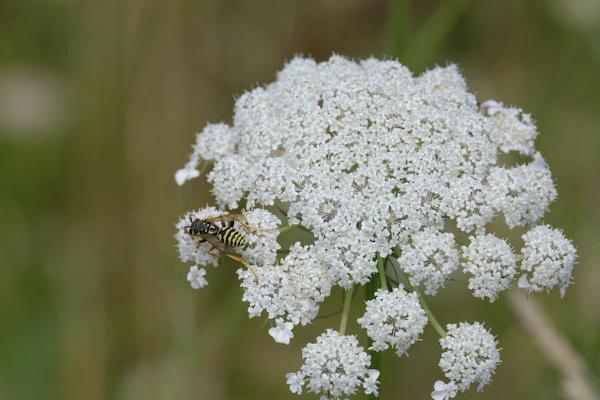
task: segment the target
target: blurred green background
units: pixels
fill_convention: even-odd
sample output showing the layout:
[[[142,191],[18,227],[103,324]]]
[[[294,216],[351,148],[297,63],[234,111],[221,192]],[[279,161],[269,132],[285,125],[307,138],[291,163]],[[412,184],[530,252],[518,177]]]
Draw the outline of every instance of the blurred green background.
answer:
[[[268,335],[264,319],[248,319],[232,264],[208,272],[209,286],[201,291],[190,290],[185,278],[188,267],[178,260],[174,246],[174,223],[182,213],[211,201],[203,177],[179,188],[172,174],[185,163],[195,134],[208,122],[230,121],[235,97],[254,86],[270,82],[286,60],[300,53],[324,61],[334,52],[356,58],[398,57],[417,72],[436,64],[459,63],[470,89],[482,100],[492,98],[522,107],[537,120],[541,134],[536,143],[551,167],[560,194],[544,221],[564,229],[579,249],[580,261],[564,300],[556,293],[535,296],[558,328],[596,376],[600,375],[600,59],[600,4],[599,0],[451,1],[317,0],[287,1],[199,0],[150,1],[0,0],[0,399],[292,399],[283,375],[300,367],[300,348],[326,327],[337,327],[340,317],[318,320],[313,327],[296,329],[296,339],[289,347],[276,345]],[[492,384],[482,393],[468,392],[460,398],[503,399],[563,399],[560,374],[545,359],[510,311],[505,296],[492,305],[469,296],[464,280],[452,284],[429,304],[442,322],[483,320],[499,338],[503,361]],[[440,350],[431,328],[405,359],[385,354],[382,391],[386,399],[428,399],[434,381],[442,377],[437,365]],[[337,310],[342,296],[337,291],[321,310]],[[354,320],[348,331],[359,333]]]

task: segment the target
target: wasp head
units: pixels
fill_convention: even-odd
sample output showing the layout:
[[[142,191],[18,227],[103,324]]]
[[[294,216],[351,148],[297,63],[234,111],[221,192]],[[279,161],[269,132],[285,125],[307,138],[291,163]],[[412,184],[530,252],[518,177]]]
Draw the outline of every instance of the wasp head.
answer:
[[[198,236],[201,234],[214,234],[218,231],[218,227],[211,223],[206,220],[197,218],[192,220],[190,216],[190,225],[185,227],[187,233],[192,236]]]

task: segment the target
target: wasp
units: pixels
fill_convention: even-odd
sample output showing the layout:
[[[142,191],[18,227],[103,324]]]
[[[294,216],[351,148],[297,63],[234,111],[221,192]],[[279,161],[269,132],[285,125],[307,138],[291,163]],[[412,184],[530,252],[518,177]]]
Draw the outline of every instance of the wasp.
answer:
[[[185,232],[192,237],[198,239],[197,245],[206,242],[210,244],[212,248],[207,253],[216,257],[215,249],[221,254],[235,260],[248,268],[253,275],[256,281],[259,281],[255,271],[243,258],[235,253],[235,248],[242,248],[248,245],[244,234],[234,227],[235,221],[248,233],[271,230],[274,228],[256,228],[252,227],[245,222],[245,216],[238,214],[223,214],[215,217],[209,217],[202,219],[189,217],[190,225],[184,227]]]

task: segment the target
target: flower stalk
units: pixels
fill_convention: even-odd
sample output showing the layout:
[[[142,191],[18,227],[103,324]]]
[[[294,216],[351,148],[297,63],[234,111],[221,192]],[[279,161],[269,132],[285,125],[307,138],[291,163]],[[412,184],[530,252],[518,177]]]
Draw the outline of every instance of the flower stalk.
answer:
[[[387,281],[385,268],[387,263],[387,258],[385,258],[381,257],[378,252],[377,257],[377,266],[380,279],[381,287],[387,291],[388,289],[389,291]]]
[[[440,324],[428,305],[424,295],[420,289],[416,288],[411,284],[409,279],[399,266],[397,259],[393,257],[389,257],[395,272],[399,276],[406,287],[408,289],[415,292],[419,296],[419,301],[422,307],[427,314],[429,322],[440,337],[444,337],[446,333],[441,324]]]
[[[352,299],[353,287],[351,287],[345,291],[344,302],[341,321],[339,331],[341,335],[345,335],[348,320]]]

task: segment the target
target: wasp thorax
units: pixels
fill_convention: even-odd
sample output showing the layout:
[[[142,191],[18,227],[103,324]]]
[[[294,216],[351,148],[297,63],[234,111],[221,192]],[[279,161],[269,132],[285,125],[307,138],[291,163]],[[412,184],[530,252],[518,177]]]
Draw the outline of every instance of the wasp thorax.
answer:
[[[219,229],[209,222],[203,219],[199,219],[197,218],[191,222],[191,224],[188,229],[189,234],[194,235],[192,236],[197,236],[201,234],[214,234]]]

